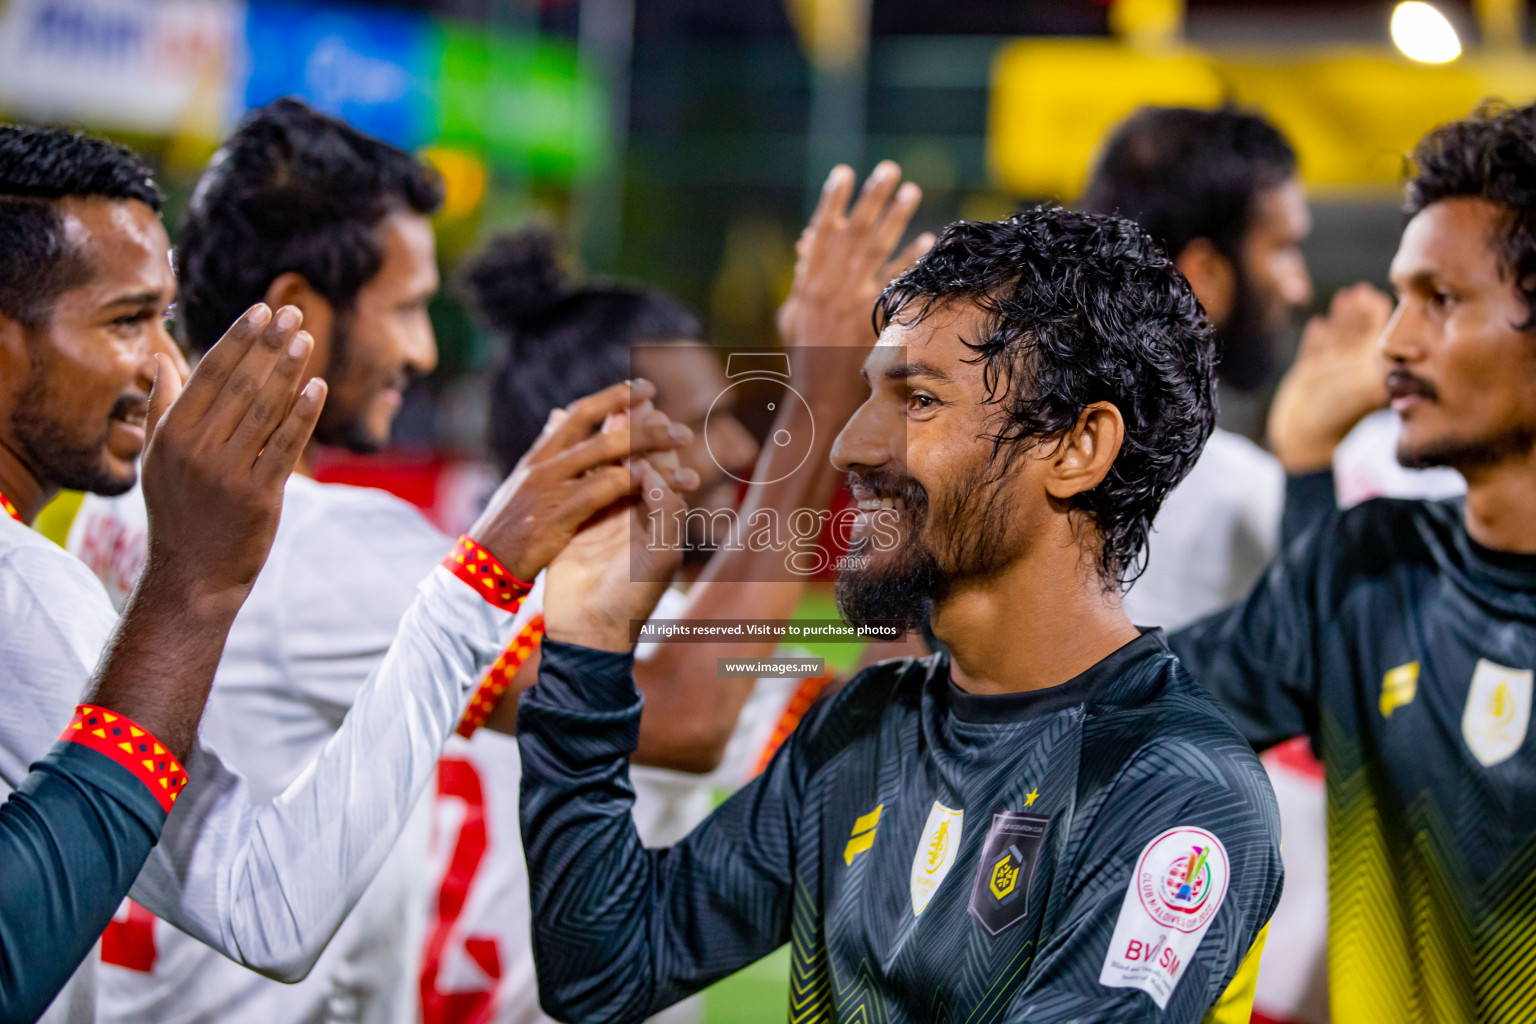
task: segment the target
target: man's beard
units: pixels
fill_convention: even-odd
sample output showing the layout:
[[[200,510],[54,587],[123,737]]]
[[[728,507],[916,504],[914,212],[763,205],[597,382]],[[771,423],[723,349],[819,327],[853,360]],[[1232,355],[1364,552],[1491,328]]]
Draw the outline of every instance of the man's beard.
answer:
[[[919,629],[930,617],[932,604],[945,598],[956,579],[983,576],[997,571],[1020,554],[1010,522],[1011,510],[1001,484],[1000,462],[991,459],[964,475],[939,501],[938,515],[932,515],[928,491],[913,478],[888,471],[850,474],[878,497],[901,497],[905,504],[906,531],[899,547],[878,559],[870,553],[874,538],[866,536],[852,547],[837,582],[836,595],[841,616],[852,625],[897,621]],[[867,557],[866,568],[855,569],[861,555]]]
[[[387,440],[371,433],[359,410],[345,408],[333,400],[326,403],[314,433],[314,439],[322,445],[338,447],[354,454],[374,454],[383,448]],[[325,379],[333,384],[333,393],[343,391],[342,387],[353,371],[353,336],[347,315],[337,315],[333,322],[328,362],[324,375]]]
[[[134,486],[138,475],[132,469],[121,475],[112,474],[105,456],[111,426],[110,421],[93,441],[81,442],[62,419],[49,414],[50,407],[57,408],[67,403],[50,395],[48,384],[50,373],[43,365],[34,362],[18,403],[11,415],[11,431],[23,457],[44,482],[52,486],[110,497],[125,493]],[[143,401],[120,395],[113,407],[111,415],[117,417],[142,406]]]
[[[1448,467],[1463,473],[1497,465],[1513,455],[1529,454],[1536,445],[1536,432],[1528,428],[1516,428],[1486,440],[1472,441],[1452,438],[1442,439],[1415,450],[1407,449],[1400,438],[1395,454],[1400,465],[1410,469],[1425,469],[1435,467]]]
[[[1220,353],[1217,369],[1218,380],[1245,394],[1258,391],[1272,379],[1276,369],[1276,349],[1278,337],[1288,325],[1288,319],[1275,313],[1273,304],[1268,304],[1246,274],[1239,272],[1235,288],[1234,306],[1226,323],[1217,331]]]
[[[1516,427],[1489,438],[1474,440],[1455,438],[1441,438],[1414,450],[1404,444],[1405,433],[1400,434],[1395,454],[1400,465],[1410,469],[1422,469],[1444,466],[1463,472],[1495,466],[1511,456],[1528,454],[1536,444],[1536,432],[1528,427]],[[1438,389],[1430,382],[1401,367],[1392,370],[1387,377],[1387,387],[1393,396],[1418,394],[1431,403],[1439,400]]]

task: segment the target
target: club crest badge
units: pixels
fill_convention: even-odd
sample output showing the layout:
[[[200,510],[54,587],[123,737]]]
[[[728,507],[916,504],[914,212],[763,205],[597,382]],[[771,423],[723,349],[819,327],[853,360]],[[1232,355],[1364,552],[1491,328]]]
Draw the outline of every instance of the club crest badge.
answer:
[[[1522,746],[1527,732],[1532,704],[1533,671],[1503,667],[1484,659],[1478,660],[1470,686],[1462,722],[1463,737],[1472,753],[1483,766],[1490,767],[1508,759]]]
[[[973,886],[969,906],[970,912],[990,934],[997,935],[1024,917],[1027,910],[1030,886],[1035,873],[1049,819],[1043,816],[1013,812],[994,813]]]
[[[962,832],[964,811],[950,809],[934,801],[914,855],[911,872],[911,896],[914,915],[920,915],[951,869],[958,853]]]

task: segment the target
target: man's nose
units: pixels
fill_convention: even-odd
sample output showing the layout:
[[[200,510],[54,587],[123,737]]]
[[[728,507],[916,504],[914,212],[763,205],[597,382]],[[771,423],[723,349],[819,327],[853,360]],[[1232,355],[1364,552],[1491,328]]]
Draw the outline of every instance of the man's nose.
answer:
[[[422,330],[413,332],[408,339],[404,354],[406,364],[413,373],[420,376],[427,376],[435,370],[438,362],[438,350],[432,328],[428,323]]]
[[[1280,289],[1283,300],[1292,308],[1300,308],[1308,306],[1312,302],[1314,291],[1313,283],[1304,257],[1298,251],[1292,259],[1286,261],[1280,279]]]
[[[1400,300],[1382,332],[1378,341],[1379,350],[1386,359],[1395,364],[1411,363],[1423,357],[1423,347],[1419,340],[1420,319],[1409,301]]]
[[[891,458],[893,450],[904,440],[903,432],[898,429],[899,422],[879,408],[872,397],[863,404],[846,423],[834,442],[831,452],[831,460],[834,467],[843,473],[885,465]]]

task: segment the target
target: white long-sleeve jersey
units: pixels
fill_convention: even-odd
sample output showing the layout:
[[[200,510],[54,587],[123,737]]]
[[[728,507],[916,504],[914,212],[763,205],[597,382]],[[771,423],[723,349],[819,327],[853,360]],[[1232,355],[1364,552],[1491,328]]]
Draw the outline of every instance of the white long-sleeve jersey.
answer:
[[[302,978],[383,862],[425,786],[470,694],[510,638],[513,616],[488,603],[444,569],[437,568],[423,581],[388,654],[362,690],[336,735],[280,795],[265,803],[206,746],[200,744],[186,765],[191,777],[131,895],[137,902],[236,961],[277,979]],[[0,717],[0,779],[7,791],[66,725],[116,620],[103,587],[78,560],[18,523],[0,519],[0,688],[13,714]],[[93,1020],[91,963],[87,961],[44,1020],[78,1022]]]

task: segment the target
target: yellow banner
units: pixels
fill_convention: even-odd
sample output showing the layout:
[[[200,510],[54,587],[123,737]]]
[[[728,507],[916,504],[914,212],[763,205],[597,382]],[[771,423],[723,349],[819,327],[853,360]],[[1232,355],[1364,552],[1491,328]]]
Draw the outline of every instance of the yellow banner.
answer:
[[[1228,101],[1262,110],[1291,140],[1298,150],[1302,176],[1316,195],[1389,195],[1400,187],[1406,154],[1428,129],[1466,114],[1487,96],[1522,104],[1536,97],[1536,60],[1469,55],[1451,65],[1419,65],[1389,51],[1343,48],[1274,55],[1228,53],[1218,56],[1187,49],[1158,52],[1139,51],[1109,39],[1030,39],[1008,44],[994,61],[988,152],[994,177],[1001,186],[1020,196],[1069,200],[1078,195],[1105,133],[1138,107],[1151,104],[1208,107]]]

